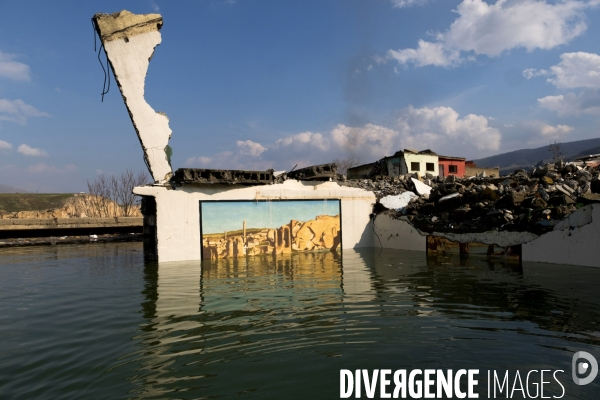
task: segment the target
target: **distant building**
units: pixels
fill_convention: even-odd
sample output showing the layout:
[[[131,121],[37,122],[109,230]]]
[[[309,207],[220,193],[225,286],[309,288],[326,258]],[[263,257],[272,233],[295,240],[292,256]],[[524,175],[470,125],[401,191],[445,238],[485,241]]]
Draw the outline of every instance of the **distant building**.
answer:
[[[447,176],[452,175],[459,177],[464,177],[466,172],[465,158],[439,155],[438,157],[439,169],[439,176],[443,177]]]
[[[428,150],[419,151],[410,149],[406,149],[398,151],[392,156],[385,157],[376,162],[349,168],[346,175],[350,179],[360,179],[375,175],[386,176],[396,176],[415,173],[415,172],[422,176],[428,173],[434,176],[438,176],[439,171],[438,160],[438,156],[434,151]]]
[[[490,168],[480,168],[472,161],[466,161],[465,164],[466,167],[465,172],[466,177],[476,176],[485,173],[485,176],[492,177],[490,176],[496,177],[500,177],[500,167]]]
[[[384,175],[391,176],[397,176],[412,173],[418,173],[421,175],[428,173],[434,176],[438,176],[438,155],[429,149],[421,151],[417,151],[412,149],[405,149],[402,151],[398,151],[392,156],[386,157],[382,159],[384,169],[387,171],[382,171]]]
[[[596,167],[600,165],[600,154],[593,154],[574,159],[574,163],[583,167],[585,166]]]
[[[368,178],[376,163],[368,163],[370,164],[365,164],[353,167],[347,168],[347,179],[364,179]]]

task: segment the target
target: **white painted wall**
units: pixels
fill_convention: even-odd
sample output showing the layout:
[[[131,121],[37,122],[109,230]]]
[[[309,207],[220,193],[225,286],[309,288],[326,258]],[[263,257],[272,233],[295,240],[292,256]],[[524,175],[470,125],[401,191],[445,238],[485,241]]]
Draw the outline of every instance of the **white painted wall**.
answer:
[[[419,154],[403,153],[405,165],[400,164],[402,168],[406,167],[408,171],[402,171],[402,174],[411,173],[417,172],[411,170],[411,162],[420,162],[420,167],[419,173],[422,177],[425,173],[429,173],[434,176],[439,176],[439,164],[437,155]],[[433,163],[434,167],[434,171],[426,171],[426,163]]]
[[[495,244],[502,247],[522,244],[522,261],[544,262],[558,264],[600,267],[600,204],[586,206],[570,215],[555,226],[554,230],[541,236],[526,232],[488,231],[490,232],[457,234],[436,232],[432,235],[443,237],[456,242],[475,242],[485,244]],[[385,214],[381,214],[376,217],[374,227],[378,237],[373,238],[374,247],[408,250],[426,251],[426,234],[422,234],[407,221],[403,220],[397,220]]]
[[[530,242],[523,244],[522,249],[522,260],[562,264],[600,267],[600,204],[593,204],[585,207],[575,212],[568,217],[552,231]]]
[[[258,186],[224,185],[186,185],[171,191],[163,186],[153,186],[135,187],[134,194],[155,197],[157,206],[157,236],[158,258],[160,262],[191,260],[200,260],[201,254],[199,200],[278,200],[341,199],[342,248],[369,247],[373,245],[369,215],[375,202],[375,196],[372,192],[357,188],[343,187],[334,182],[312,182],[288,180],[281,184]]]
[[[374,247],[381,247],[391,249],[409,250],[418,251],[426,251],[426,235],[423,235],[406,220],[399,219],[395,219],[386,214],[378,214],[374,223],[374,231],[377,236],[373,238]]]

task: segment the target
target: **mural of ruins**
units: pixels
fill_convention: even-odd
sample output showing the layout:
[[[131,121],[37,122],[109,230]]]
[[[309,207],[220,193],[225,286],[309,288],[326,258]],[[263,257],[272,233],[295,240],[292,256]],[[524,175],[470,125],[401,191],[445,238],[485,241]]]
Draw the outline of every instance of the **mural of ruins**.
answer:
[[[261,255],[289,254],[295,252],[338,251],[341,247],[340,200],[295,200],[291,201],[220,201],[216,202],[200,201],[202,249],[202,258],[212,260],[227,258]]]

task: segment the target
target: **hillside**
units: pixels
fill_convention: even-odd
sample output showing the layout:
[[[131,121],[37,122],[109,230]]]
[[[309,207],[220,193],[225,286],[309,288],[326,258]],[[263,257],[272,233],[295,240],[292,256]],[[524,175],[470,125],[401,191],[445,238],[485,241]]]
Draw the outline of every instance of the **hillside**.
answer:
[[[36,219],[41,218],[99,218],[128,216],[133,217],[137,217],[141,216],[140,208],[136,206],[129,210],[126,216],[122,206],[109,199],[97,196],[93,196],[88,194],[0,194],[0,218],[23,218],[27,219],[32,218]]]
[[[548,162],[552,162],[552,155],[548,145],[534,149],[524,149],[479,159],[474,161],[478,167],[495,167],[499,166],[502,174],[508,173],[518,169],[530,169],[541,161]],[[564,160],[568,161],[581,156],[600,153],[600,138],[592,139],[562,143],[560,143],[560,149]]]
[[[74,197],[74,194],[40,194],[22,193],[14,194],[2,193],[0,196],[0,213],[10,213],[22,211],[33,211],[54,209],[61,208],[70,198]]]
[[[7,185],[0,184],[0,193],[31,193],[27,191],[19,188]]]

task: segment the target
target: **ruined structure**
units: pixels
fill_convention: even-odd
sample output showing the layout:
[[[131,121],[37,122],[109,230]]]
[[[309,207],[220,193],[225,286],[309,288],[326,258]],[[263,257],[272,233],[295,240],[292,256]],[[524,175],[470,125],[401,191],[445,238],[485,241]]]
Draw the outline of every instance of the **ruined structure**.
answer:
[[[144,86],[149,64],[155,49],[161,42],[161,35],[159,31],[163,24],[162,17],[158,14],[136,15],[124,10],[114,14],[96,14],[93,18],[94,25],[103,45],[137,134],[144,152],[144,159],[155,182],[162,183],[167,182],[172,176],[168,144],[171,134],[167,116],[163,113],[155,111],[144,99]]]
[[[106,51],[144,151],[144,157],[156,183],[134,189],[134,193],[143,196],[144,232],[153,238],[152,244],[160,262],[223,258],[319,250],[336,251],[340,248],[379,247],[426,251],[427,236],[440,237],[461,243],[461,252],[466,252],[472,242],[506,249],[514,247],[524,260],[600,266],[600,204],[600,177],[595,163],[543,165],[530,174],[518,170],[510,177],[491,177],[483,173],[469,179],[459,179],[454,173],[444,178],[439,176],[438,155],[430,150],[422,151],[403,150],[374,164],[369,176],[375,179],[348,180],[338,175],[335,164],[325,164],[286,172],[197,169],[179,169],[173,177],[170,164],[168,141],[171,133],[166,116],[153,110],[143,99],[144,81],[150,57],[160,41],[161,16],[156,14],[136,15],[124,11],[114,14],[96,14],[94,22]],[[241,205],[291,201],[322,202],[324,208],[331,199],[338,205],[335,213],[314,215],[310,218],[267,221],[272,215],[258,222],[265,225],[248,227],[236,219],[233,233],[230,229],[201,232],[209,216],[203,214],[202,205],[237,202]],[[226,220],[230,215],[224,214],[221,219]]]

